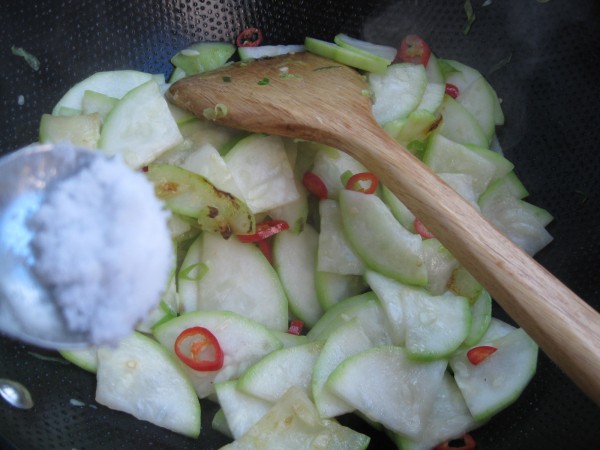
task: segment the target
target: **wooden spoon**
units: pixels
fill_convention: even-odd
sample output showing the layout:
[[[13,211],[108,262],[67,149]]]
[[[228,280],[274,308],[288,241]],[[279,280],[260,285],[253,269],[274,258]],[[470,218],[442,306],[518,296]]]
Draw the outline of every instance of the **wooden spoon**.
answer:
[[[503,308],[540,346],[545,353],[585,392],[600,406],[600,315],[494,227],[427,167],[392,139],[376,122],[371,113],[372,104],[365,79],[353,69],[309,53],[298,54],[233,64],[216,71],[183,79],[171,86],[168,93],[171,101],[200,117],[205,116],[230,127],[320,142],[347,152],[366,166],[401,200],[477,279]]]

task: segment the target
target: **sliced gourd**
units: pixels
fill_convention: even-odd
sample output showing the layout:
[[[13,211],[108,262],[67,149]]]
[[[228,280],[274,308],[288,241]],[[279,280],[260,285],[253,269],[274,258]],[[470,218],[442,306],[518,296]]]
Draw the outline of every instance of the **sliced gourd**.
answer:
[[[481,340],[489,327],[492,317],[492,300],[490,295],[486,290],[482,290],[480,294],[471,306],[471,315],[472,319],[469,333],[463,343],[464,346],[472,346]]]
[[[406,116],[417,108],[421,102],[427,86],[427,76],[424,66],[404,63],[390,65],[383,74],[369,74],[368,81],[374,96],[373,114],[378,123],[383,124]]]
[[[175,213],[185,216],[196,218],[201,230],[213,232],[218,232],[227,238],[233,234],[246,234],[253,233],[255,229],[254,216],[245,203],[228,193],[220,190],[202,176],[178,166],[166,164],[150,164],[148,168],[146,175],[154,185],[157,197],[164,201],[166,206]]]
[[[359,275],[363,274],[365,270],[365,266],[352,247],[344,233],[340,207],[337,201],[329,199],[323,199],[319,203],[320,231],[318,241],[317,271],[334,273],[345,275]]]
[[[458,261],[436,238],[423,240],[424,259],[428,274],[428,282],[426,287],[429,292],[435,295],[439,295],[445,292],[450,278],[454,270],[458,265]]]
[[[345,323],[355,318],[359,321],[365,333],[375,345],[392,343],[387,318],[377,298],[373,292],[367,292],[341,301],[330,308],[307,334],[308,340],[326,340],[333,331]]]
[[[449,292],[435,296],[422,289],[405,286],[399,286],[399,295],[402,299],[403,310],[405,315],[406,331],[405,345],[408,357],[420,360],[431,360],[451,355],[462,343],[468,335],[471,324],[471,317],[470,304],[467,298],[457,296]]]
[[[447,364],[445,360],[430,362],[419,362],[411,361],[402,347],[390,346],[379,346],[356,354],[344,360],[331,374],[326,384],[328,388],[370,419],[380,423],[389,430],[415,437],[420,435],[432,410],[436,395],[441,386]]]
[[[446,81],[445,77],[442,71],[437,57],[432,53],[430,56],[428,61],[425,67],[426,69],[428,81],[431,83],[439,83],[445,85]]]
[[[365,278],[369,286],[376,295],[384,312],[385,312],[389,325],[391,341],[394,345],[404,346],[406,336],[406,317],[401,295],[402,289],[401,283],[397,281],[373,271],[366,271]]]
[[[382,198],[394,216],[403,227],[414,233],[415,231],[414,226],[414,222],[416,218],[414,214],[400,201],[396,195],[391,192],[385,185],[382,190]]]
[[[500,202],[493,205],[487,204],[482,205],[482,213],[502,232],[510,239],[528,253],[534,255],[550,243],[553,239],[552,235],[544,227],[552,220],[552,216],[544,209],[524,201],[511,197],[506,197]]]
[[[481,73],[475,69],[460,62],[455,60],[443,59],[438,60],[450,68],[449,69],[446,74],[446,83],[452,84],[458,88],[460,92],[465,91],[473,82],[482,77]]]
[[[255,244],[239,242],[236,238],[224,239],[219,234],[203,233],[201,263],[205,272],[198,282],[198,308],[209,310],[225,310],[235,312],[275,330],[286,331],[288,326],[288,306],[285,293],[277,273]]]
[[[477,344],[478,345],[489,345],[494,340],[505,336],[516,330],[517,328],[499,319],[492,317],[489,325],[487,329]]]
[[[217,124],[212,121],[198,118],[180,125],[180,131],[186,142],[188,142],[192,151],[206,144],[210,144],[218,150],[223,155],[222,149],[232,142],[237,142],[241,136],[245,136],[244,132],[230,128]]]
[[[368,436],[357,432],[332,420],[320,418],[315,407],[302,390],[295,388],[290,388],[286,393],[267,413],[240,438],[222,448],[222,450],[269,450],[319,448],[331,450],[358,450],[365,449],[368,445],[370,440]]]
[[[82,115],[98,113],[102,121],[103,121],[117,103],[119,99],[94,91],[86,90],[84,93],[82,100]]]
[[[481,293],[483,289],[481,285],[467,270],[463,265],[459,265],[453,272],[448,282],[448,289],[457,295],[466,297],[474,301]]]
[[[216,396],[225,418],[228,429],[233,439],[238,439],[244,434],[257,422],[265,415],[272,406],[272,403],[245,393],[237,388],[237,379],[215,384],[215,390]]]
[[[305,47],[302,45],[262,45],[255,47],[239,47],[237,50],[241,60],[244,61],[269,57],[279,56],[288,54],[299,53],[305,51]],[[283,71],[281,75],[285,77],[285,74],[290,72]]]
[[[236,47],[232,43],[218,42],[199,42],[191,45],[175,54],[171,59],[171,63],[177,68],[183,70],[187,75],[191,75],[216,69],[224,65],[236,51]]]
[[[444,376],[439,390],[434,401],[433,407],[422,431],[418,437],[412,438],[397,433],[393,437],[400,450],[428,450],[443,442],[462,437],[467,432],[477,427],[481,424],[475,420],[470,413],[459,389],[451,375],[446,372]]]
[[[293,171],[286,152],[283,139],[279,137],[254,134],[239,141],[225,156],[225,160],[238,186],[243,194],[243,198],[252,212],[257,213],[267,211],[295,200],[299,197],[294,178]]]
[[[148,164],[160,154],[182,142],[183,138],[171,114],[167,103],[159,90],[158,84],[154,81],[149,81],[128,92],[114,107],[105,119],[98,146],[102,150],[110,155],[119,154],[130,167],[138,169]]]
[[[219,190],[230,194],[238,199],[243,198],[242,192],[237,185],[229,168],[222,157],[219,153],[216,147],[209,143],[205,143],[185,156],[180,165],[184,168],[190,171],[198,174],[205,178]]]
[[[427,84],[420,103],[416,108],[415,111],[423,111],[428,112],[432,114],[436,112],[440,106],[443,100],[445,93],[445,85],[442,83],[435,83],[429,82]]]
[[[437,173],[458,173],[467,174],[472,177],[475,194],[479,196],[487,187],[491,181],[501,178],[507,174],[513,169],[514,165],[500,154],[486,149],[462,145],[438,133],[434,133],[429,140],[423,161]]]
[[[463,144],[472,144],[481,147],[487,147],[490,143],[486,135],[477,121],[470,112],[454,99],[448,95],[445,95],[438,111],[442,119],[440,124],[437,129],[439,133],[456,142]]]
[[[531,255],[536,253],[553,240],[552,236],[545,228],[553,219],[552,215],[544,209],[520,199],[528,193],[513,172],[509,175],[492,183],[480,197],[479,204],[482,214],[501,230],[505,235]]]
[[[297,346],[285,348],[272,352],[249,368],[238,380],[237,389],[247,394],[273,403],[280,399],[290,387],[301,389],[307,396],[312,397],[311,383],[314,366],[323,346],[322,342],[316,341]]]
[[[471,175],[463,173],[438,173],[438,176],[443,180],[460,195],[466,200],[477,210],[479,210],[479,206],[477,202],[478,196],[479,195],[475,190],[473,178]]]
[[[408,116],[388,122],[384,125],[384,129],[397,141],[402,145],[407,146],[412,142],[416,140],[421,141],[425,141],[436,121],[436,116],[430,112],[419,108],[418,110],[411,112]]]
[[[306,225],[309,213],[308,194],[307,190],[297,178],[295,181],[297,191],[299,195],[297,199],[275,208],[268,211],[268,215],[275,220],[283,220],[287,222],[289,226],[289,230],[294,233],[300,233]]]
[[[81,111],[83,108],[82,103],[85,92],[90,91],[96,92],[111,97],[119,99],[123,97],[127,92],[151,80],[160,81],[164,82],[164,76],[162,80],[155,75],[143,72],[131,70],[117,70],[113,71],[98,72],[74,85],[58,102],[53,109],[53,114],[56,115],[61,108],[68,108]]]
[[[485,344],[498,349],[477,365],[471,363],[467,357],[467,350],[458,353],[450,359],[450,364],[456,381],[463,395],[471,413],[476,420],[486,420],[511,404],[518,398],[536,372],[538,348],[534,341],[521,329],[517,329],[501,337],[487,341]]]
[[[215,413],[211,422],[211,428],[216,431],[233,440],[233,436],[226,419],[223,409],[219,408]]]
[[[200,430],[200,405],[189,379],[180,363],[156,341],[139,333],[135,333],[121,341],[116,348],[102,348],[98,350],[98,360],[96,401],[110,408],[126,412],[139,419],[148,421],[158,426],[192,437],[198,437]]]
[[[302,231],[296,234],[288,230],[282,231],[275,236],[273,247],[273,257],[274,265],[289,302],[289,308],[293,315],[303,321],[309,327],[313,326],[322,315],[323,310],[318,300],[315,281],[315,264],[317,259],[318,233],[307,223]]]
[[[100,138],[101,120],[99,113],[93,113],[85,115],[61,116],[43,114],[41,118],[39,140],[43,143],[58,143],[62,141],[68,141],[75,146],[91,149],[96,149]]]
[[[479,77],[474,81],[464,90],[460,92],[456,100],[459,103],[476,119],[487,139],[489,143],[495,131],[495,102],[496,98],[487,81],[483,77]]]
[[[165,348],[174,353],[174,344],[180,333],[189,328],[199,326],[208,329],[216,337],[225,356],[223,367],[216,371],[197,371],[187,366],[183,367],[192,382],[198,397],[204,398],[214,393],[214,384],[238,378],[253,364],[271,352],[281,348],[281,343],[267,328],[254,321],[229,311],[197,311],[184,314],[159,326],[154,329],[154,335]]]
[[[323,310],[327,310],[342,300],[359,294],[365,291],[367,287],[363,277],[359,275],[343,275],[335,273],[317,271],[315,277],[315,282],[318,300]]]
[[[90,347],[85,349],[65,350],[60,350],[59,352],[62,357],[79,367],[87,371],[92,373],[96,373],[98,365],[97,347]]]
[[[343,33],[339,33],[334,38],[334,42],[338,45],[368,55],[375,55],[380,57],[386,61],[386,64],[390,64],[395,58],[398,50],[394,47],[385,45],[377,44],[363,40],[351,37]]]
[[[422,286],[427,284],[427,270],[424,264],[422,242],[420,236],[411,233],[402,226],[394,217],[383,201],[375,195],[367,195],[357,191],[343,190],[340,194],[340,205],[343,225],[345,233],[354,249],[364,262],[372,269],[399,281]]]
[[[325,388],[325,383],[335,368],[347,358],[362,351],[370,349],[373,345],[363,330],[359,320],[355,318],[340,326],[330,334],[321,351],[314,366],[311,385],[313,399],[321,417],[329,418],[352,412],[355,408]]]
[[[376,55],[367,53],[350,48],[342,47],[334,43],[310,37],[306,37],[304,41],[304,46],[307,51],[330,59],[336,62],[343,64],[373,73],[380,73],[384,72],[389,63],[384,59]],[[328,67],[323,67],[323,69],[328,69]]]
[[[493,181],[477,200],[483,204],[487,204],[489,202],[495,202],[506,196],[510,196],[519,199],[523,199],[529,195],[527,190],[523,184],[519,179],[515,172],[510,172],[503,177]]]

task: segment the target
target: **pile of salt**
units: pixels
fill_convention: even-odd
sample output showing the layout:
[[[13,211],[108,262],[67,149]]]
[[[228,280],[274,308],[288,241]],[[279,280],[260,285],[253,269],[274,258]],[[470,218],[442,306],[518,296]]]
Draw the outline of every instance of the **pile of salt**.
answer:
[[[30,226],[35,236],[31,244],[36,258],[34,270],[40,280],[50,291],[52,297],[62,312],[69,329],[87,333],[90,345],[112,344],[131,333],[135,325],[149,313],[159,302],[173,264],[173,249],[167,224],[168,214],[154,194],[153,186],[144,175],[133,171],[118,157],[109,158],[99,155],[85,168],[51,187],[43,204],[31,218]]]

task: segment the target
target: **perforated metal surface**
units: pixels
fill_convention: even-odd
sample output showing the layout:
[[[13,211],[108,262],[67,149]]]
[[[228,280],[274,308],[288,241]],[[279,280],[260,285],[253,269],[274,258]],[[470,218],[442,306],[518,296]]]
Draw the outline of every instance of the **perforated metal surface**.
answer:
[[[468,35],[462,34],[465,18],[462,0],[449,2],[329,0],[270,1],[186,0],[177,1],[45,0],[30,2],[6,0],[0,3],[0,51],[2,67],[0,82],[0,148],[9,151],[36,140],[40,114],[49,111],[69,86],[95,71],[125,68],[170,74],[169,56],[194,40],[233,40],[237,33],[250,25],[262,28],[268,43],[299,43],[306,34],[330,40],[338,31],[393,45],[410,31],[424,36],[438,55],[471,64],[486,74],[502,98],[507,124],[499,133],[500,141],[531,194],[530,201],[548,209],[557,218],[549,228],[556,241],[538,255],[538,259],[574,291],[598,308],[600,299],[599,133],[596,117],[600,90],[600,50],[599,5],[595,0],[559,1],[512,0],[472,1],[477,19]],[[21,449],[154,448],[160,449],[217,448],[228,441],[210,428],[214,408],[209,402],[203,402],[203,431],[200,440],[187,439],[94,403],[95,378],[73,366],[39,359],[35,354],[52,354],[0,338],[0,376],[17,379],[30,387],[37,406],[31,411],[19,411],[0,402],[0,447]],[[479,449],[597,449],[600,438],[600,411],[542,354],[537,375],[518,402],[475,433]],[[37,73],[10,51],[11,45],[23,47],[39,58],[42,65]],[[388,438],[364,427],[374,437],[371,448],[394,448]],[[494,70],[498,62],[511,58],[508,64]],[[505,319],[502,310],[495,313]]]

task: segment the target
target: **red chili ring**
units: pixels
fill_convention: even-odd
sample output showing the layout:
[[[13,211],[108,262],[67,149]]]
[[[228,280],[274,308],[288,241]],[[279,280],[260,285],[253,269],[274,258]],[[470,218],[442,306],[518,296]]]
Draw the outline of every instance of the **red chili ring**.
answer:
[[[237,47],[252,47],[259,46],[263,40],[263,36],[261,30],[257,28],[247,28],[240,33],[237,37],[236,42]]]
[[[345,188],[349,190],[353,190],[367,194],[374,194],[378,186],[378,179],[373,173],[367,172],[361,172],[353,175],[349,178],[346,184]],[[369,186],[365,188],[360,187],[360,182],[370,182]]]

